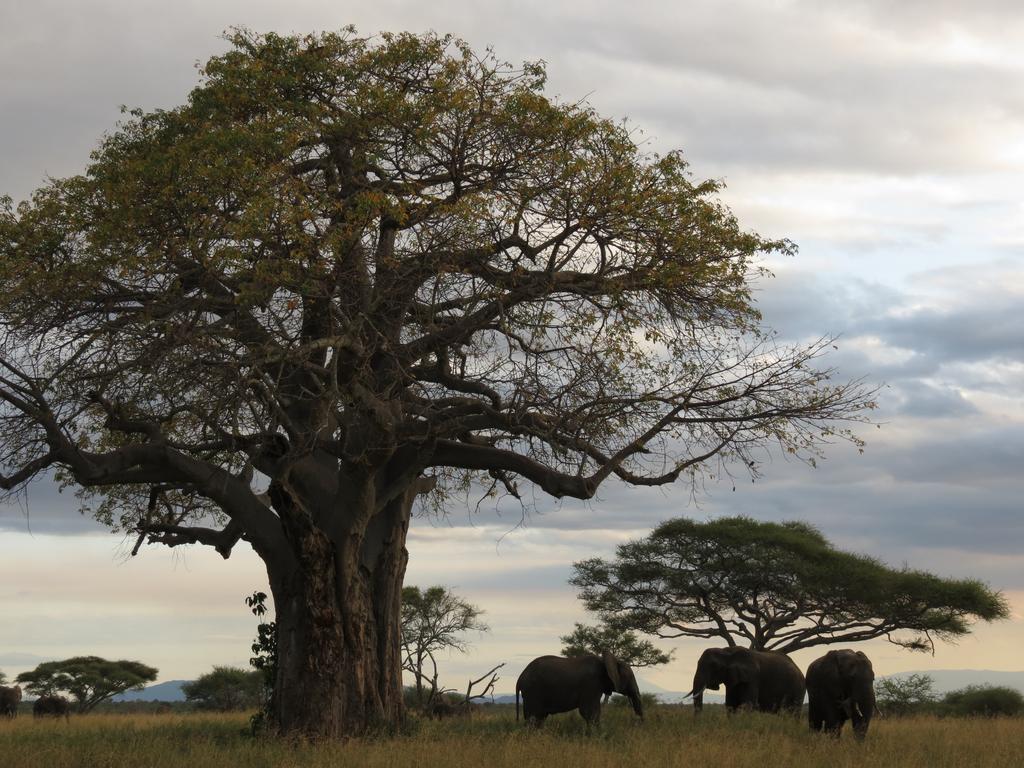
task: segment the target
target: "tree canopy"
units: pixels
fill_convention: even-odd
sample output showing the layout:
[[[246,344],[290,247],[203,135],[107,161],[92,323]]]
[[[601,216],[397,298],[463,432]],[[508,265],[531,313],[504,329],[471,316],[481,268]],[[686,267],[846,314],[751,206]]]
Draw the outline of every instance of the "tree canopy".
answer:
[[[1024,695],[1016,688],[1004,686],[980,685],[972,685],[947,693],[942,700],[942,711],[947,714],[963,717],[980,716],[990,717],[1003,716],[1015,717],[1024,712]]]
[[[227,711],[253,709],[259,706],[264,686],[263,673],[259,670],[247,670],[233,667],[219,666],[196,679],[182,685],[182,690],[187,700],[199,709],[217,711]]]
[[[403,669],[413,675],[416,700],[419,706],[425,706],[438,690],[438,671],[436,655],[441,650],[454,650],[465,653],[469,642],[464,636],[469,631],[484,632],[489,628],[480,618],[483,611],[467,602],[443,586],[433,586],[423,590],[416,586],[405,586],[402,593],[401,632]],[[430,686],[425,695],[424,686]]]
[[[744,644],[752,648],[789,652],[817,645],[860,641],[880,637],[910,649],[934,649],[934,640],[953,640],[969,633],[971,621],[1006,619],[1009,607],[1002,595],[976,580],[946,579],[923,571],[888,566],[871,557],[837,550],[818,530],[802,522],[770,523],[743,517],[726,517],[705,522],[679,518],[662,523],[647,537],[618,546],[614,562],[596,558],[575,563],[571,583],[579,588],[581,601],[611,625],[666,637],[720,638],[730,645]]]
[[[556,497],[590,498],[607,478],[654,486],[734,467],[756,474],[765,448],[774,445],[810,460],[870,406],[872,393],[859,383],[835,382],[819,361],[830,340],[790,348],[777,344],[752,305],[749,281],[764,254],[793,252],[793,244],[745,231],[718,199],[719,183],[693,180],[679,151],[658,155],[640,147],[630,126],[602,118],[583,102],[561,103],[545,97],[543,64],[510,65],[447,36],[402,34],[365,38],[350,30],[307,36],[229,34],[230,50],[208,61],[186,103],[174,109],[132,112],[100,142],[84,175],[50,181],[25,202],[0,206],[0,488],[17,491],[44,473],[77,490],[86,509],[114,529],[138,534],[137,544],[208,544],[227,558],[239,540],[247,540],[267,565],[282,643],[271,711],[278,728],[326,738],[352,734],[401,717],[399,610],[411,508],[419,493],[438,505],[476,481],[517,496],[523,480]]]
[[[87,712],[103,701],[129,690],[142,690],[146,684],[155,681],[159,670],[137,661],[124,660],[110,661],[96,656],[72,657],[61,661],[44,662],[31,671],[19,674],[16,679],[18,683],[24,683],[28,691],[37,696],[53,696],[65,693],[73,697],[79,712]]]
[[[599,656],[606,650],[610,651],[620,660],[635,668],[660,665],[671,661],[672,653],[663,651],[647,640],[643,640],[633,631],[607,625],[591,626],[576,623],[572,632],[559,638],[563,644],[562,655],[569,657],[591,654]]]

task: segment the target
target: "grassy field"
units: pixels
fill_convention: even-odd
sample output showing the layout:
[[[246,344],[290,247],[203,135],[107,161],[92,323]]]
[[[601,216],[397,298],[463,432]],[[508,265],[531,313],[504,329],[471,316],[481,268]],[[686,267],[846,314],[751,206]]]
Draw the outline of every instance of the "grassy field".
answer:
[[[607,707],[601,730],[588,738],[576,714],[552,717],[539,733],[514,722],[511,712],[499,711],[476,716],[472,721],[414,722],[408,734],[391,738],[359,739],[343,744],[289,744],[246,736],[247,717],[240,715],[95,715],[72,718],[70,723],[20,718],[12,722],[0,721],[0,764],[6,768],[152,768],[174,766],[247,768],[251,766],[390,768],[394,766],[443,766],[447,768],[534,767],[581,768],[719,765],[725,768],[883,766],[971,768],[1024,765],[1024,719],[922,719],[876,720],[866,743],[856,744],[848,735],[838,743],[808,732],[802,721],[753,713],[727,719],[723,712],[710,711],[695,722],[690,709],[657,707],[640,726],[629,712]]]

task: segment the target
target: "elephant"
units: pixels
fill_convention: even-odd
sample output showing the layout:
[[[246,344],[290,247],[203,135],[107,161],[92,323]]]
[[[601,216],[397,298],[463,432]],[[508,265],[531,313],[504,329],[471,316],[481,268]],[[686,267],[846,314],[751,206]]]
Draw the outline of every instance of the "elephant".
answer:
[[[721,684],[726,684],[725,703],[729,712],[735,712],[740,706],[767,712],[784,710],[797,715],[801,710],[805,692],[805,681],[800,669],[786,654],[775,651],[762,651],[739,647],[706,649],[699,659],[690,694],[694,702],[695,714],[700,713],[703,703],[703,693],[705,689],[718,690]]]
[[[617,692],[628,697],[637,716],[643,721],[642,702],[636,679],[629,665],[619,660],[608,650],[600,656],[586,655],[575,657],[543,656],[530,661],[516,682],[516,719],[519,720],[519,700],[522,693],[524,719],[539,727],[548,715],[577,709],[585,721],[588,734],[592,725],[599,724],[602,695]]]
[[[806,676],[809,707],[809,726],[814,731],[827,731],[838,739],[845,721],[851,720],[855,738],[861,741],[865,738],[876,706],[873,686],[874,676],[871,662],[863,652],[848,650],[833,650],[812,662],[808,667]]]
[[[33,709],[33,716],[36,718],[51,716],[56,718],[63,717],[69,721],[70,710],[70,706],[68,701],[65,697],[57,695],[46,695],[40,697],[34,702]]]
[[[22,690],[19,684],[11,687],[0,686],[0,716],[5,716],[8,718],[16,718],[18,713],[18,708],[22,698]]]

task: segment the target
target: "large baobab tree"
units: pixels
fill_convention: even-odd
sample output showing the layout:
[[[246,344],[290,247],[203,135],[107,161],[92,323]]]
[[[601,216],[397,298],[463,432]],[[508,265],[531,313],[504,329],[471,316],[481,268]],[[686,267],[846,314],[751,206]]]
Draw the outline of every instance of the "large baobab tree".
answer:
[[[305,37],[233,33],[229,52],[209,60],[186,104],[170,111],[133,112],[101,143],[84,175],[49,182],[25,203],[0,207],[0,484],[14,492],[44,473],[76,488],[99,520],[154,544],[208,544],[227,557],[239,539],[248,542],[266,564],[276,610],[279,663],[271,717],[281,730],[329,738],[401,718],[400,602],[410,511],[418,493],[442,494],[478,478],[516,494],[523,480],[556,497],[590,498],[608,477],[639,486],[696,478],[710,459],[750,468],[766,443],[811,457],[839,420],[856,418],[871,396],[859,384],[831,384],[814,362],[827,343],[784,349],[767,342],[750,301],[749,281],[760,255],[791,247],[744,231],[717,199],[715,182],[694,183],[678,153],[656,156],[638,149],[629,130],[580,105],[546,99],[541,65],[509,66],[447,37],[403,35],[364,39],[349,31]]]

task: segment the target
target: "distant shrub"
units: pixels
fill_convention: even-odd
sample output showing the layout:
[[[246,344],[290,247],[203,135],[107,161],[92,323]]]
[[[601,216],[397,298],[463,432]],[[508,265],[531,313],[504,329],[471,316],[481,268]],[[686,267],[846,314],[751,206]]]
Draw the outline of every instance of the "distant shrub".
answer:
[[[415,686],[403,686],[403,698],[406,709],[410,711],[419,711],[428,713],[432,711],[435,704],[442,704],[454,707],[464,706],[465,698],[461,693],[450,691],[439,693],[435,693],[428,702],[420,703]]]
[[[1015,716],[1024,712],[1024,695],[1016,689],[1003,686],[972,685],[946,694],[941,703],[943,713],[956,716]]]
[[[196,680],[182,685],[182,690],[188,702],[200,709],[216,711],[226,711],[250,709],[259,706],[263,682],[262,672],[258,670],[252,671],[229,667],[214,667],[212,672],[202,675]]]
[[[651,707],[660,704],[656,695],[652,693],[641,693],[641,700],[643,708],[646,712]],[[613,694],[610,703],[615,706],[620,707],[631,707],[632,703],[628,697],[617,694]]]

